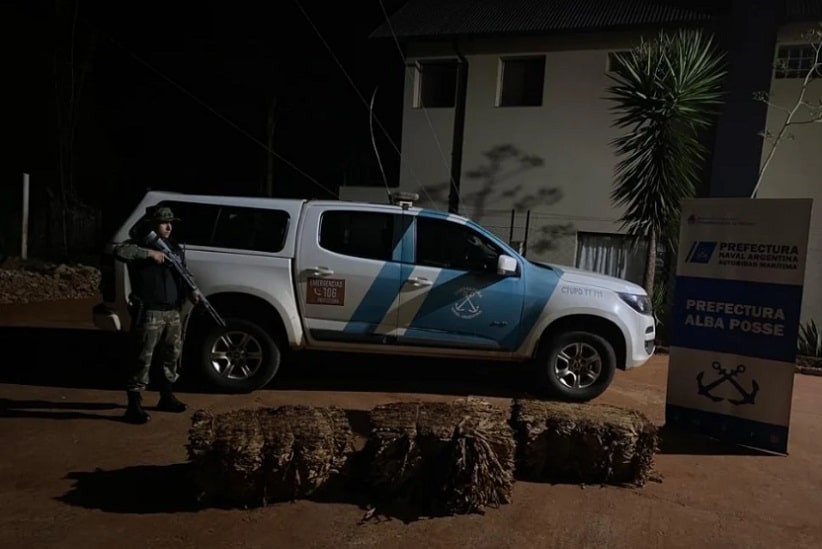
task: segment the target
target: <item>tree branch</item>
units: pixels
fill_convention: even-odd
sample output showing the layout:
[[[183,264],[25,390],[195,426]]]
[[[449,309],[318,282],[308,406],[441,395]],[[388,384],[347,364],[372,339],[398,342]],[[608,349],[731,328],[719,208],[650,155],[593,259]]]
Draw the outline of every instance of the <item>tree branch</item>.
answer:
[[[764,175],[774,156],[776,149],[784,137],[787,128],[793,125],[802,125],[822,121],[822,117],[813,118],[809,120],[797,121],[793,120],[799,110],[803,106],[809,106],[805,100],[807,88],[816,73],[822,70],[822,64],[820,60],[820,52],[822,52],[822,32],[815,30],[809,34],[817,41],[811,44],[815,53],[813,62],[803,79],[797,99],[793,107],[789,109],[785,107],[775,106],[764,93],[757,98],[770,106],[787,113],[786,117],[774,140],[766,158],[760,169],[758,178],[750,197],[755,198],[763,180]]]
[[[811,124],[822,123],[822,116],[819,116],[819,117],[806,120],[797,121],[793,121],[790,125],[794,126],[799,125],[804,125]]]
[[[781,111],[787,114],[791,114],[791,109],[788,108],[768,100],[764,99],[760,100],[767,105],[770,108]]]

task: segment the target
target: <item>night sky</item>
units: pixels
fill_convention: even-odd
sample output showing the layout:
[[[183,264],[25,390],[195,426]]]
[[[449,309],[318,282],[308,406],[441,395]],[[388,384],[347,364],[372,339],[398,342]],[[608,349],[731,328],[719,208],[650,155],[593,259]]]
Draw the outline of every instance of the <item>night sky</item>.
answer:
[[[385,20],[379,0],[330,3],[318,0],[269,2],[165,1],[147,0],[136,2],[72,0],[50,1],[19,0],[4,4],[0,13],[7,70],[5,130],[13,139],[3,170],[4,187],[18,184],[22,171],[32,173],[32,186],[59,189],[59,129],[56,90],[61,90],[64,106],[69,104],[71,85],[82,81],[77,116],[75,187],[81,201],[104,210],[104,225],[109,228],[148,188],[227,194],[263,195],[268,153],[259,145],[266,142],[266,119],[273,99],[278,106],[272,149],[298,168],[277,159],[274,164],[274,196],[329,197],[343,180],[383,184],[370,140],[368,103],[377,86],[375,114],[399,147],[403,66],[395,43],[367,36]],[[396,184],[399,157],[374,123],[381,155],[391,183]],[[390,14],[405,0],[381,0]],[[326,41],[346,71],[342,70],[321,40]]]

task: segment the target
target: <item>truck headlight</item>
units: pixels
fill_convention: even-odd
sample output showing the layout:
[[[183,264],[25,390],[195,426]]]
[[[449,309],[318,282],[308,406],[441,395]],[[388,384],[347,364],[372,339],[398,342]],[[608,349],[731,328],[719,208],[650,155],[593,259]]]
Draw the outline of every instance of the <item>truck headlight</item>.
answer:
[[[651,315],[652,313],[652,304],[650,299],[647,295],[641,294],[619,293],[618,294],[620,298],[633,309],[642,314]]]

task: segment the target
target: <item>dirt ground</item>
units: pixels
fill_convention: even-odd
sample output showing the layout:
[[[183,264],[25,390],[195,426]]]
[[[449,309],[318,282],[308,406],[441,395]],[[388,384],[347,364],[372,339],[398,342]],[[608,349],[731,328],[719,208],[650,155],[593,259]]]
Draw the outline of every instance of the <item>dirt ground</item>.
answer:
[[[378,356],[357,358],[357,366],[341,368],[338,357],[317,355],[295,359],[270,388],[243,396],[211,394],[181,380],[180,397],[191,405],[188,413],[178,415],[156,412],[146,427],[120,423],[124,402],[116,367],[121,339],[89,328],[92,299],[37,305],[0,305],[0,339],[6,352],[0,371],[0,547],[248,547],[518,547],[644,547],[822,547],[822,377],[796,375],[788,456],[772,456],[691,436],[666,433],[655,466],[662,480],[639,488],[626,488],[517,482],[512,503],[479,515],[414,520],[386,517],[358,524],[364,513],[363,502],[342,495],[327,501],[298,501],[249,510],[197,508],[189,498],[183,478],[190,414],[199,407],[220,411],[253,406],[298,403],[343,406],[360,436],[367,432],[367,410],[378,404],[400,400],[450,399],[472,393],[506,406],[521,388],[508,369],[499,366],[437,361],[410,361]],[[614,384],[598,401],[639,409],[661,426],[664,421],[667,357],[659,354],[641,369],[617,374]],[[151,408],[158,395],[149,391],[146,399]]]

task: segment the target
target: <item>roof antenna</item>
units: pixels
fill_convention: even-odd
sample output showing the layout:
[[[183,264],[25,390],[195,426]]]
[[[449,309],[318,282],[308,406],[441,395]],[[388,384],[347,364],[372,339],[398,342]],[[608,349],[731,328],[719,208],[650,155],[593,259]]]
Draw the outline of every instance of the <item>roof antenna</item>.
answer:
[[[402,192],[398,191],[393,193],[389,193],[389,197],[392,204],[399,205],[404,210],[406,210],[413,206],[415,201],[419,199],[418,193]]]
[[[387,194],[389,203],[399,205],[404,209],[411,207],[415,201],[419,199],[418,193],[396,192],[392,193],[390,190],[376,143],[373,128],[373,112],[374,102],[378,87],[375,88],[371,98],[369,109],[369,124],[372,144],[383,179]]]

